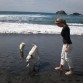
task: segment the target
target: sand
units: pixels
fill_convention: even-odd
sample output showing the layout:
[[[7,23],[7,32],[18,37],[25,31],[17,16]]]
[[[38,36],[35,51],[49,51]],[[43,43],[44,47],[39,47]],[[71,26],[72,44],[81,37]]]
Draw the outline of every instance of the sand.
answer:
[[[67,64],[65,67],[63,72],[59,72],[54,70],[55,67],[59,65],[60,60],[60,56],[62,45],[62,39],[60,35],[51,35],[45,34],[31,35],[27,35],[9,34],[0,34],[0,82],[3,83],[83,83],[83,65],[83,36],[79,36],[75,35],[71,36],[72,42],[73,42],[72,47],[73,47],[72,54],[72,58],[75,70],[74,74],[71,76],[66,77],[64,73],[68,70]],[[39,49],[40,57],[41,59],[40,68],[39,72],[28,72],[27,67],[26,69],[26,64],[25,60],[21,59],[19,51],[19,45],[21,42],[25,42],[26,44],[26,46],[24,50],[25,56],[26,57],[28,53],[32,46],[31,45],[32,42],[34,42],[38,45]]]

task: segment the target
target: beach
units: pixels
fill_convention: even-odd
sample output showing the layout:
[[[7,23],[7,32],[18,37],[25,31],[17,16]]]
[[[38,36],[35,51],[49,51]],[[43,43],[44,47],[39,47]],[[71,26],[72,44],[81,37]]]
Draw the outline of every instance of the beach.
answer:
[[[23,34],[25,35],[17,34],[0,34],[0,82],[3,83],[83,83],[83,62],[83,36],[77,35],[71,35],[71,39],[73,43],[72,46],[72,60],[74,65],[74,69],[75,71],[73,75],[68,77],[64,74],[68,69],[67,65],[65,66],[64,71],[60,73],[61,72],[55,71],[55,69],[54,68],[59,65],[60,59],[60,55],[62,47],[62,39],[60,35],[52,34]],[[28,53],[32,46],[31,43],[36,43],[38,46],[40,58],[40,68],[39,72],[28,72],[28,71],[26,67],[27,63],[26,62],[24,58],[24,60],[20,57],[19,46],[19,45],[21,42],[25,42],[26,44],[24,51],[24,56],[26,57]]]

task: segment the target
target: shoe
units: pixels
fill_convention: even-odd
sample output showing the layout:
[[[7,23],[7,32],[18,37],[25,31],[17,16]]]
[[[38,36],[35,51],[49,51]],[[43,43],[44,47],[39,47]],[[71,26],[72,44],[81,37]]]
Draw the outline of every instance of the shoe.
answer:
[[[64,70],[63,69],[59,67],[56,67],[55,70],[60,71]]]
[[[69,71],[64,74],[67,76],[69,76],[73,74],[73,71]]]

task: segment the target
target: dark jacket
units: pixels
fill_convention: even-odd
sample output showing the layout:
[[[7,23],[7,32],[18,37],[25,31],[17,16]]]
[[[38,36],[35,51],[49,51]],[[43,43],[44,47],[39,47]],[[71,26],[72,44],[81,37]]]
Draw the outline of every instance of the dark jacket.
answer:
[[[72,44],[70,37],[70,30],[68,26],[66,24],[65,28],[64,26],[61,32],[61,36],[63,37],[63,44]]]

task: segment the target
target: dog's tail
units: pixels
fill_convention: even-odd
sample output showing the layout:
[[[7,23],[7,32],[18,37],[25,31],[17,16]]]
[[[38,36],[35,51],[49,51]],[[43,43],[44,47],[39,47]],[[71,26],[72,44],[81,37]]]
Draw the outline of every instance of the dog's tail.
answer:
[[[19,46],[20,54],[20,56],[23,60],[24,58],[24,48],[26,44],[23,42],[21,42]]]

